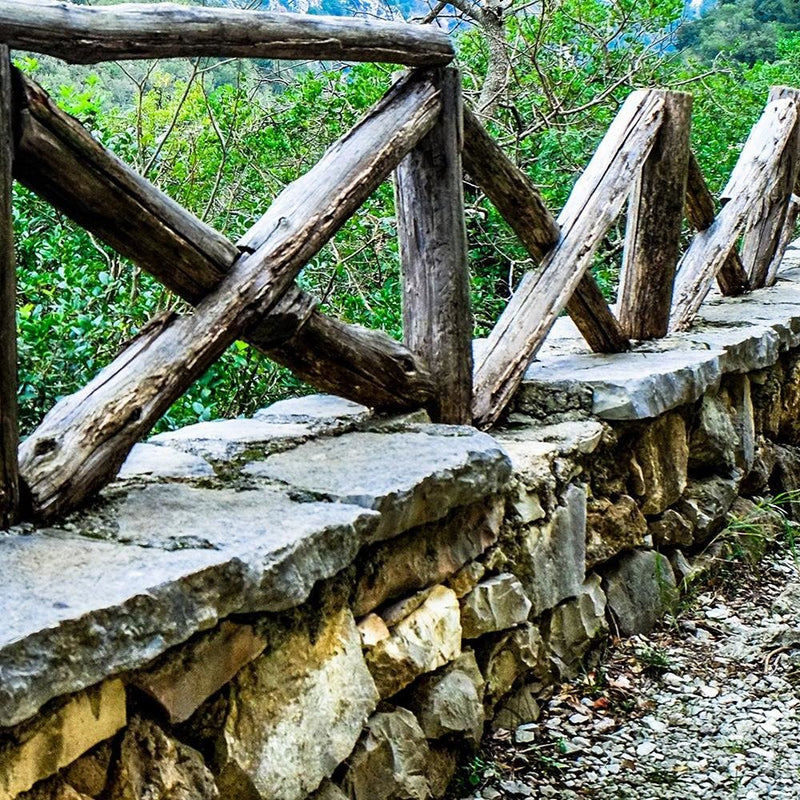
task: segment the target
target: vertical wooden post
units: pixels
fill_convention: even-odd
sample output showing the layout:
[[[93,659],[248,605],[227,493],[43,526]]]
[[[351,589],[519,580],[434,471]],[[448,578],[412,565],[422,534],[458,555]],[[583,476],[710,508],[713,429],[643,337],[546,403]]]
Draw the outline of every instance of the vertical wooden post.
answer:
[[[674,277],[679,255],[681,230],[689,160],[692,99],[690,94],[664,91],[664,119],[653,147],[641,170],[630,196],[625,246],[619,286],[618,313],[620,324],[626,335],[636,339],[651,339],[665,336],[668,329]]]
[[[11,118],[11,67],[8,47],[0,44],[0,528],[7,528],[18,519],[19,503],[17,381],[16,317],[16,282],[11,205],[13,146]]]
[[[451,67],[440,70],[441,114],[436,125],[399,165],[395,174],[395,199],[402,271],[404,336],[407,346],[426,361],[437,386],[436,398],[430,411],[435,420],[448,423],[466,424],[471,422],[472,372],[472,332],[464,209],[461,152],[463,137],[460,73]]]

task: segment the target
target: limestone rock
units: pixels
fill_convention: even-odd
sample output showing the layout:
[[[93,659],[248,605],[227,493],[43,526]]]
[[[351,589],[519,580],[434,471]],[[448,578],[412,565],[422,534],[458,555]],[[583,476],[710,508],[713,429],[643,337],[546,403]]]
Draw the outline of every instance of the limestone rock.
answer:
[[[472,651],[465,651],[461,656],[438,672],[424,677],[412,686],[407,693],[404,703],[416,716],[423,731],[428,739],[438,739],[449,734],[458,734],[470,739],[476,746],[480,741],[483,732],[484,712],[482,700],[484,681]]]
[[[679,349],[661,352],[655,358],[652,353],[634,351],[610,355],[587,353],[573,354],[551,353],[545,347],[525,373],[518,402],[520,409],[537,414],[558,412],[584,408],[604,420],[629,420],[654,418],[670,410],[695,401],[710,387],[718,382],[722,373],[722,350],[710,350],[705,347],[701,350]]]
[[[524,685],[511,696],[504,701],[492,721],[492,729],[512,731],[521,725],[529,724],[538,721],[541,709],[536,697],[536,689],[540,688],[537,684],[532,685]]]
[[[338,502],[379,511],[382,516],[374,536],[376,541],[392,537],[414,527],[441,519],[458,507],[472,504],[503,489],[510,474],[510,462],[498,443],[488,435],[465,427],[429,425],[420,430],[401,433],[352,433],[345,436],[314,440],[289,451],[272,455],[265,460],[248,465],[245,471],[249,476],[288,484],[297,490]]]
[[[380,616],[374,613],[371,613],[358,622],[358,629],[360,634],[363,648],[371,648],[391,636],[388,626]]]
[[[267,645],[266,639],[256,633],[253,626],[224,621],[214,631],[203,635],[170,653],[155,666],[133,676],[132,683],[158,703],[172,723],[183,722],[191,716],[205,700],[229,682],[243,666],[258,656]]]
[[[122,740],[117,764],[108,794],[109,800],[149,800],[153,798],[168,798],[176,800],[214,800],[220,796],[212,775],[198,752],[169,736],[157,725],[151,721],[136,717],[131,720]]]
[[[339,787],[327,780],[325,780],[318,790],[309,796],[308,800],[348,800],[347,796]]]
[[[377,713],[367,722],[367,733],[359,743],[350,760],[350,765],[343,784],[346,793],[353,800],[426,800],[432,795],[428,775],[430,751],[424,734],[413,714],[405,708],[398,708],[394,711]]]
[[[590,569],[624,551],[642,544],[644,535],[647,531],[647,522],[633,499],[625,494],[613,502],[604,497],[592,500],[587,509],[587,519],[586,570]]]
[[[454,592],[442,586],[436,586],[419,607],[392,628],[390,637],[379,641],[376,645],[367,651],[367,662],[382,698],[389,697],[408,685],[418,676],[435,670],[454,659],[460,654],[462,633],[458,600]]]
[[[473,561],[466,565],[454,575],[446,581],[446,585],[454,591],[459,599],[471,592],[484,576],[486,572],[486,568],[481,562]]]
[[[36,783],[52,775],[125,726],[126,720],[126,699],[124,686],[120,680],[108,680],[103,684],[70,697],[58,704],[55,709],[38,717],[15,730],[0,749],[0,800],[8,800],[29,789]]]
[[[677,412],[662,416],[646,425],[634,449],[633,460],[635,464],[634,475],[638,480],[632,479],[632,488],[635,494],[642,499],[641,510],[644,515],[659,514],[679,499],[686,485],[689,453],[685,422]]]
[[[752,464],[741,485],[740,491],[749,495],[758,495],[769,491],[770,480],[773,475],[777,461],[776,445],[761,435],[757,435],[754,444],[754,456]]]
[[[443,796],[456,773],[462,752],[446,743],[438,742],[430,742],[427,773],[432,798],[438,798]]]
[[[800,358],[793,356],[788,367],[785,381],[782,388],[782,399],[779,428],[779,434],[781,441],[793,446],[800,446]]]
[[[789,446],[774,445],[772,449],[775,459],[775,465],[773,479],[773,489],[780,494],[796,493],[800,487],[800,448]],[[786,512],[794,522],[800,521],[800,503],[787,503]]]
[[[208,744],[216,754],[214,768],[222,797],[270,800],[304,800],[350,754],[361,733],[364,722],[377,705],[378,694],[362,655],[360,638],[350,610],[331,597],[314,611],[296,612],[291,621],[271,624],[266,632],[270,649],[240,671],[232,684],[228,707],[215,741]]]
[[[113,754],[110,741],[106,741],[97,746],[75,761],[64,770],[63,774],[68,783],[79,792],[86,795],[95,796],[100,795],[108,784],[109,771]]]
[[[678,599],[675,577],[668,559],[662,554],[649,550],[638,550],[624,555],[605,575],[604,583],[609,607],[613,614],[619,633],[624,636],[650,632],[662,615],[673,608]]]
[[[487,502],[477,503],[454,511],[444,519],[418,528],[385,544],[375,545],[368,549],[358,561],[364,566],[357,587],[353,606],[356,616],[361,616],[387,601],[407,593],[442,582],[481,554],[497,540],[504,508],[502,498]]]
[[[91,511],[83,511],[65,528],[37,531],[35,536],[12,532],[3,537],[3,578],[0,602],[4,622],[0,632],[0,726],[9,727],[30,717],[48,700],[93,686],[108,675],[141,668],[163,653],[232,614],[285,610],[304,601],[315,584],[351,564],[362,545],[369,540],[378,515],[363,508],[328,502],[299,502],[278,489],[202,489],[176,483],[109,489],[104,500]]]
[[[315,432],[338,433],[353,429],[359,424],[368,420],[371,414],[370,409],[358,403],[333,395],[318,394],[282,400],[256,412],[253,419],[276,424],[302,424],[311,426]]]
[[[741,442],[735,424],[736,414],[727,391],[723,389],[716,393],[706,393],[703,398],[690,439],[689,455],[689,466],[693,471],[724,472],[731,469],[738,463],[742,463],[741,452]]]
[[[683,516],[673,509],[668,509],[658,518],[648,523],[647,532],[651,535],[656,546],[672,547],[679,546],[691,546],[694,542],[694,534],[692,525]]]
[[[198,456],[212,463],[229,462],[238,459],[260,457],[296,446],[308,440],[313,434],[310,426],[292,423],[277,423],[248,419],[226,419],[199,423],[156,435],[149,439],[150,444],[163,445]]]
[[[740,457],[737,461],[737,465],[747,473],[753,468],[754,464],[756,444],[755,415],[752,397],[751,382],[748,376],[742,375],[729,378],[729,392],[736,414],[734,423],[741,447],[739,453]]]
[[[567,598],[576,595],[582,584],[585,570],[586,550],[586,498],[585,489],[571,484],[566,491],[563,505],[557,507],[549,523],[538,528],[532,527],[520,535],[520,545],[513,558],[514,568],[524,582],[525,591],[532,602],[533,614],[537,616]]]
[[[551,664],[557,676],[564,679],[574,676],[581,662],[593,645],[607,634],[608,626],[605,615],[606,605],[606,597],[602,589],[600,577],[593,574],[586,578],[581,591],[577,597],[562,604],[553,610],[545,634],[545,640]]]
[[[680,502],[676,506],[676,510],[693,526],[695,540],[702,543],[707,541],[725,525],[727,513],[738,494],[741,472],[734,472],[732,478],[717,476],[694,481],[689,485]]]
[[[529,623],[505,635],[484,649],[480,656],[480,663],[486,682],[485,700],[490,707],[510,691],[517,680],[521,677],[531,674],[539,680],[544,680],[549,672],[545,643],[537,626]]]
[[[773,439],[778,439],[781,425],[783,404],[782,397],[784,375],[780,363],[768,370],[751,376],[752,388],[752,396],[755,413],[755,424],[756,432]]]
[[[151,478],[180,479],[185,480],[215,477],[215,472],[209,463],[201,457],[166,446],[162,446],[146,443],[139,443],[134,446],[123,465],[118,475],[118,479]]]
[[[93,800],[93,798],[76,790],[75,788],[60,777],[54,777],[38,784],[29,791],[16,796],[15,800]]]
[[[487,633],[504,630],[526,621],[532,605],[518,579],[510,573],[504,573],[481,581],[470,594],[464,598],[461,614],[461,623],[464,638],[469,639],[476,638]]]

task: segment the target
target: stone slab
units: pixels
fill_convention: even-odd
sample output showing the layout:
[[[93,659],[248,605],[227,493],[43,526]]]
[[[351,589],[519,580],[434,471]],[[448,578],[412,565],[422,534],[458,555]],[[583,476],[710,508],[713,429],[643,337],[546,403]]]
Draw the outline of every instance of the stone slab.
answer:
[[[503,449],[492,437],[467,427],[428,425],[400,433],[351,433],[346,436],[312,441],[293,449],[247,465],[244,471],[246,476],[281,482],[296,491],[304,492],[318,498],[379,511],[382,516],[374,538],[381,540],[417,526],[440,519],[459,506],[468,505],[501,490],[511,474],[510,462]]]
[[[290,423],[311,425],[316,431],[339,432],[353,429],[357,425],[367,421],[371,415],[371,410],[365,406],[338,396],[323,394],[317,394],[282,400],[256,412],[253,419],[275,423]]]
[[[145,478],[184,480],[215,477],[215,472],[209,463],[201,457],[166,446],[162,446],[146,443],[140,443],[134,446],[119,472],[118,478],[122,480]]]
[[[150,444],[169,447],[201,457],[212,462],[226,462],[236,459],[261,457],[272,452],[284,450],[310,439],[315,433],[309,425],[294,423],[284,423],[251,419],[230,419],[197,423],[177,430],[158,434],[149,439]]]
[[[0,726],[11,726],[33,715],[48,699],[93,685],[106,676],[145,665],[171,647],[233,613],[287,609],[304,601],[316,581],[332,576],[352,561],[361,545],[370,539],[378,514],[358,507],[321,502],[299,503],[273,488],[244,492],[152,484],[130,490],[101,507],[107,516],[86,517],[86,537],[76,530],[51,529],[27,535],[18,533],[0,536],[4,578],[0,600],[0,613],[5,623],[0,633]]]
[[[769,367],[776,362],[780,353],[800,345],[800,269],[788,259],[776,285],[733,298],[710,297],[702,307],[690,331],[674,334],[655,342],[638,343],[631,352],[607,355],[590,353],[572,324],[560,319],[534,362],[528,367],[518,399],[518,407],[529,414],[543,408],[554,413],[574,411],[590,412],[606,420],[647,419],[696,400],[725,373],[744,373]]]

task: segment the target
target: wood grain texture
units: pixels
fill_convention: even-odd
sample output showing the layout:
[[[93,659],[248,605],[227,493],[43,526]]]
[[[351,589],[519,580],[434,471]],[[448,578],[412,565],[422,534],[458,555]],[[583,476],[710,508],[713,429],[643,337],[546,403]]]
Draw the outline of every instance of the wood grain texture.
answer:
[[[796,125],[792,139],[785,149],[764,194],[756,203],[743,238],[741,255],[752,288],[760,288],[766,284],[770,267],[778,252],[785,223],[798,174],[800,163],[800,120]],[[800,109],[800,90],[784,86],[776,86],[771,89],[769,99],[773,101],[786,98],[791,99]]]
[[[439,76],[442,108],[436,125],[401,162],[395,173],[395,196],[402,277],[404,337],[406,345],[428,364],[436,384],[436,395],[430,411],[434,421],[456,424],[471,424],[472,380],[472,322],[464,208],[461,152],[463,138],[460,72],[453,69],[442,69]]]
[[[455,52],[448,36],[435,27],[370,19],[215,8],[169,4],[133,4],[93,7],[49,0],[4,0],[0,5],[0,39],[13,48],[48,54],[73,63],[94,63],[107,60],[208,56],[248,58],[384,62],[408,65],[445,65],[453,59]]]
[[[247,237],[238,247],[189,213],[94,140],[79,123],[56,107],[42,89],[16,72],[15,85],[17,154],[14,167],[17,179],[191,303],[197,303],[219,283],[248,244]],[[427,404],[434,387],[424,363],[382,332],[373,332],[357,361],[353,361],[354,343],[364,338],[363,329],[326,318],[316,307],[316,300],[294,288],[262,319],[243,335],[248,341],[319,389],[382,409],[416,408]],[[407,115],[416,119],[419,127],[415,134],[421,137],[433,122],[438,104],[438,93],[426,71],[419,71],[391,88],[384,102],[402,102]]]
[[[18,520],[19,514],[18,444],[19,440],[17,394],[16,295],[16,280],[11,201],[12,182],[13,138],[11,119],[11,69],[8,46],[0,45],[0,528],[5,529]]]
[[[790,243],[794,240],[797,223],[800,218],[800,197],[793,194],[791,198],[784,222],[784,225],[776,252],[771,263],[768,268],[765,283],[766,286],[773,286],[777,279],[778,273],[786,251]]]
[[[686,218],[695,230],[699,232],[708,229],[714,222],[716,214],[716,204],[694,153],[690,152],[685,201],[685,210]],[[737,250],[733,247],[716,274],[717,283],[723,295],[732,296],[741,294],[749,289],[749,278]]]
[[[526,174],[509,159],[488,133],[475,115],[465,106],[464,113],[464,144],[463,157],[465,169],[476,182],[516,234],[534,260],[539,263],[559,239],[559,228],[555,219],[547,209],[541,196]],[[567,305],[567,310],[593,350],[597,352],[618,352],[630,346],[591,274],[587,272],[582,279],[575,294]]]
[[[727,201],[710,227],[696,234],[678,267],[670,324],[670,330],[682,330],[689,327],[705,297],[716,274],[744,231],[753,208],[768,190],[768,185],[793,137],[798,114],[794,101],[785,99],[768,103],[765,111],[750,133],[722,196]]]
[[[437,95],[410,117],[403,92],[378,107],[330,148],[311,170],[284,189],[260,221],[253,251],[244,253],[215,289],[200,302],[192,315],[163,317],[153,321],[125,351],[80,391],[60,401],[20,448],[20,470],[31,497],[34,516],[45,521],[73,509],[114,477],[133,445],[146,434],[165,411],[231,343],[261,319],[288,289],[304,264],[311,259],[418,141],[420,128],[429,130],[439,111]]]
[[[629,200],[625,244],[620,278],[617,308],[621,329],[632,338],[642,340],[661,338],[667,334],[674,276],[679,256],[688,169],[692,103],[692,95],[664,90],[664,119],[652,149],[635,183]]]
[[[663,98],[651,91],[636,91],[629,96],[584,172],[580,177],[557,221],[561,231],[559,243],[548,253],[538,271],[524,276],[515,294],[490,335],[484,352],[476,367],[475,394],[473,416],[479,426],[488,427],[499,418],[521,382],[526,367],[540,346],[558,316],[574,293],[604,235],[622,208],[636,174],[649,153],[663,117]]]

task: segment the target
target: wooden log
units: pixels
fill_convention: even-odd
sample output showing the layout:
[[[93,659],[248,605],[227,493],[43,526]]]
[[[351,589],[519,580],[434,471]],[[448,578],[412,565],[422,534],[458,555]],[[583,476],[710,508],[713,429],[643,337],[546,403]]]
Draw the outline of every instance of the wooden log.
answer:
[[[13,134],[11,120],[11,69],[8,46],[0,45],[0,529],[6,529],[19,519],[19,483],[17,454],[19,439],[17,395],[16,296],[16,281],[11,201],[12,193]]]
[[[211,56],[274,59],[384,62],[408,65],[445,65],[453,59],[454,51],[449,36],[434,27],[371,19],[200,7],[171,4],[129,4],[118,6],[89,7],[53,0],[5,0],[0,5],[0,39],[13,48],[48,54],[72,63],[93,63],[110,60]]]
[[[94,140],[76,120],[59,110],[41,88],[15,71],[16,139],[15,177],[54,206],[133,261],[187,301],[197,303],[222,280],[242,250],[248,246],[246,238],[240,248],[190,214]],[[246,339],[319,389],[381,409],[417,408],[426,404],[433,394],[433,383],[423,363],[387,335],[377,332],[368,337],[368,344],[354,360],[355,344],[365,339],[363,329],[325,318],[312,298],[296,289],[281,299],[271,312],[244,335]],[[409,146],[433,124],[439,100],[430,75],[421,71],[398,83],[387,95],[385,102],[402,102],[410,119],[414,118],[418,127],[409,140]]]
[[[785,149],[782,157],[776,166],[773,178],[768,183],[767,190],[756,204],[743,238],[742,249],[742,260],[749,276],[751,288],[759,288],[765,285],[770,267],[778,253],[781,237],[797,178],[800,164],[800,121],[796,124],[792,142]],[[769,101],[789,98],[800,108],[800,90],[778,85],[770,90]]]
[[[794,101],[787,99],[769,103],[763,115],[751,131],[723,195],[728,200],[710,227],[696,235],[682,259],[678,269],[670,325],[670,330],[680,330],[688,328],[707,293],[718,269],[727,258],[745,228],[751,210],[766,191],[787,146],[792,139],[797,118],[797,110]]]
[[[508,158],[469,109],[464,108],[464,166],[516,234],[535,261],[540,262],[549,250],[558,242],[559,230],[556,220],[547,209],[541,196],[524,172]],[[594,351],[598,352],[619,352],[628,348],[629,344],[591,274],[586,272],[566,309]]]
[[[692,101],[691,94],[664,91],[664,121],[650,153],[635,183],[629,200],[626,235],[617,306],[620,324],[624,332],[632,338],[642,340],[660,338],[667,334],[674,276],[680,252],[681,231],[688,170]]]
[[[777,280],[780,267],[787,248],[794,238],[797,223],[800,216],[800,199],[797,195],[793,194],[790,201],[778,247],[771,263],[768,269],[765,284],[767,286],[773,286]]]
[[[440,107],[434,96],[427,105],[427,114],[409,116],[405,94],[394,94],[393,102],[383,103],[327,151],[310,171],[284,189],[258,224],[250,240],[255,251],[243,254],[216,288],[188,315],[156,319],[131,345],[83,389],[59,402],[20,448],[20,470],[31,497],[34,516],[46,520],[69,511],[114,477],[133,445],[232,342],[261,318],[291,286],[300,269],[329,239],[397,165],[418,139],[417,125],[430,127]]]
[[[716,205],[695,155],[690,152],[685,208],[686,218],[695,230],[699,232],[708,229],[714,222],[716,214]],[[733,247],[715,276],[722,295],[733,296],[741,294],[749,288],[749,278],[737,250]]]
[[[471,424],[472,378],[472,321],[463,192],[461,150],[463,142],[461,80],[458,70],[443,69],[439,77],[442,107],[437,124],[402,161],[395,172],[395,198],[402,277],[404,340],[411,351],[421,356],[430,368],[436,383],[436,392],[430,411],[434,421],[456,424]]]
[[[487,345],[476,370],[473,415],[478,425],[487,427],[499,418],[518,387],[528,363],[540,346],[561,311],[572,296],[603,237],[622,208],[637,171],[649,153],[663,117],[663,97],[651,91],[636,91],[630,95],[612,124],[587,168],[578,180],[557,221],[561,230],[560,242],[548,253],[539,271],[526,275],[488,339]]]

